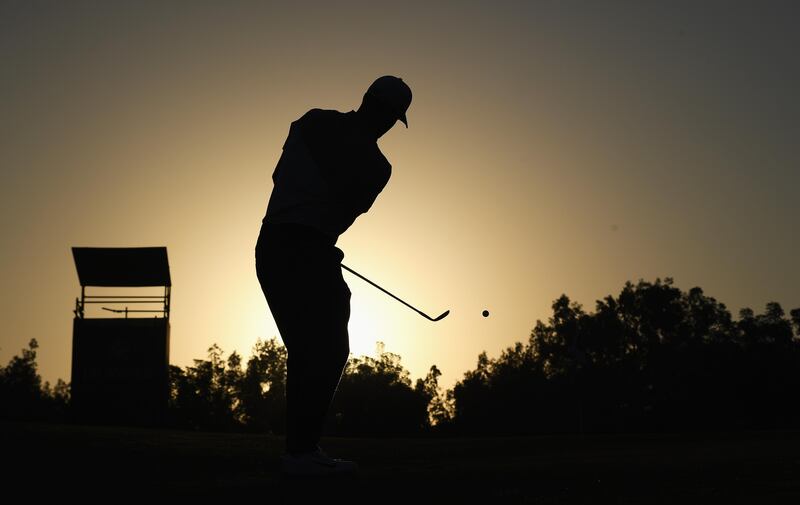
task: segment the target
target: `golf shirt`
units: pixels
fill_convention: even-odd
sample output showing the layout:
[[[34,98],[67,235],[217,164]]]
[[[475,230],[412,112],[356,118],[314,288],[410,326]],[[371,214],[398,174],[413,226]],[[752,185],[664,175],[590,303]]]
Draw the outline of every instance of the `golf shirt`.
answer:
[[[272,176],[274,185],[263,222],[300,224],[312,227],[335,239],[352,225],[358,216],[368,211],[391,177],[391,166],[378,147],[376,138],[367,129],[355,111],[345,113],[314,108],[292,123],[280,157]]]

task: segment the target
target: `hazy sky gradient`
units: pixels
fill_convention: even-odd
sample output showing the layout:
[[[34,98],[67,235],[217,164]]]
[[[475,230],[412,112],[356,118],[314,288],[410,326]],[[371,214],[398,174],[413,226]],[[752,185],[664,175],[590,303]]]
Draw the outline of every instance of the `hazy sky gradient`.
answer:
[[[548,319],[552,301],[563,292],[592,311],[596,299],[619,292],[625,281],[671,276],[684,291],[697,285],[735,311],[776,301],[788,309],[800,306],[797,234],[800,130],[798,9],[796,2],[461,2],[48,2],[6,1],[0,3],[0,207],[2,218],[0,363],[4,364],[33,338],[40,340],[39,361],[44,379],[69,378],[73,306],[80,291],[70,246],[167,246],[173,281],[171,362],[184,367],[214,343],[247,356],[255,340],[278,335],[255,275],[253,250],[272,185],[271,176],[290,123],[314,106],[345,111],[357,108],[365,88],[380,74],[401,75],[414,90],[408,129],[395,127],[379,143],[393,167],[393,178],[373,207],[338,241],[348,265],[433,315],[450,308],[451,316],[433,324],[346,273],[352,291],[351,352],[372,353],[379,339],[419,378],[435,362],[448,388],[474,365],[482,349],[494,356],[515,341],[526,340],[537,319]]]

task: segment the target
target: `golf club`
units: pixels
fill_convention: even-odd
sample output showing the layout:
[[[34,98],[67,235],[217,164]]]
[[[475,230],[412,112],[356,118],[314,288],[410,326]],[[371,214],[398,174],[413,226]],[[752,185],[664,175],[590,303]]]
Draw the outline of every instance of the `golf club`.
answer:
[[[437,317],[433,318],[416,308],[406,302],[373,282],[362,275],[343,264],[341,264],[341,267],[372,285],[390,296],[394,298],[415,311],[427,319],[434,322],[438,321],[442,319],[448,315],[450,311],[448,310],[443,313]]]

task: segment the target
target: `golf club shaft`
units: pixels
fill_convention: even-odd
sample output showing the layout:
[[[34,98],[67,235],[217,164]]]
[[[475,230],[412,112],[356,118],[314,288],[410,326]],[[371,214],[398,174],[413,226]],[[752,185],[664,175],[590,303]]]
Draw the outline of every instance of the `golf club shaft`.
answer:
[[[365,281],[380,290],[412,309],[424,317],[432,321],[435,321],[441,318],[435,319],[429,316],[423,312],[409,304],[395,295],[373,282],[362,275],[343,264],[341,264],[341,267]]]

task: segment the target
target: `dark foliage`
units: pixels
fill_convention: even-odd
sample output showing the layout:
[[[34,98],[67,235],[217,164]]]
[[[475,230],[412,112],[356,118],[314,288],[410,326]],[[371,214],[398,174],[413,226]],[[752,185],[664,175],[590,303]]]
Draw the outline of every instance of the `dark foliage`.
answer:
[[[597,302],[595,313],[589,314],[564,294],[552,304],[553,315],[546,324],[538,320],[526,345],[518,342],[492,361],[482,352],[475,370],[469,371],[453,390],[455,428],[461,433],[532,433],[562,431],[667,431],[796,428],[800,425],[800,405],[792,399],[800,384],[800,342],[793,332],[800,332],[800,309],[792,310],[789,321],[778,303],[768,303],[764,314],[755,316],[750,309],[741,310],[739,321],[734,321],[724,305],[705,295],[698,286],[684,293],[668,278],[654,282],[627,283],[617,298],[609,296]]]
[[[170,367],[171,394],[170,399],[170,422],[177,427],[208,430],[244,430],[262,432],[285,433],[285,404],[286,350],[273,339],[263,342],[257,341],[246,367],[242,368],[240,356],[235,352],[223,360],[222,351],[216,344],[208,349],[208,360],[195,360],[195,365],[184,369],[174,366]]]
[[[438,393],[438,370],[434,365],[425,380],[419,378],[413,388],[408,372],[400,365],[400,357],[396,354],[385,352],[381,345],[378,358],[363,357],[350,359],[340,382],[339,389],[332,404],[329,419],[328,432],[343,435],[400,435],[419,434],[431,427],[428,406]]]
[[[235,351],[225,361],[222,356],[223,352],[215,343],[208,351],[208,360],[194,360],[194,366],[188,366],[183,370],[175,366],[170,366],[170,419],[174,426],[208,430],[230,430],[239,426],[236,417],[238,402],[237,394],[242,380],[241,359]]]
[[[177,427],[211,430],[243,430],[281,434],[285,432],[286,349],[273,338],[264,342],[258,341],[246,366],[242,368],[241,359],[235,352],[224,360],[220,348],[215,345],[210,348],[207,360],[195,360],[194,366],[183,369],[174,366],[170,368],[171,388],[170,412],[172,424]],[[434,365],[425,380],[419,379],[413,387],[409,378],[409,372],[401,366],[399,356],[381,350],[377,359],[367,357],[351,358],[342,376],[336,396],[331,408],[327,430],[328,434],[347,435],[383,435],[418,434],[427,430],[440,414],[436,409],[437,399],[441,398],[438,383],[439,372]]]
[[[36,339],[31,339],[28,349],[22,349],[22,356],[15,356],[11,359],[6,367],[0,367],[0,419],[20,421],[55,421],[62,422],[66,420],[70,394],[68,384],[59,379],[53,388],[47,381],[43,384],[37,369],[36,358],[36,350],[38,346]]]

